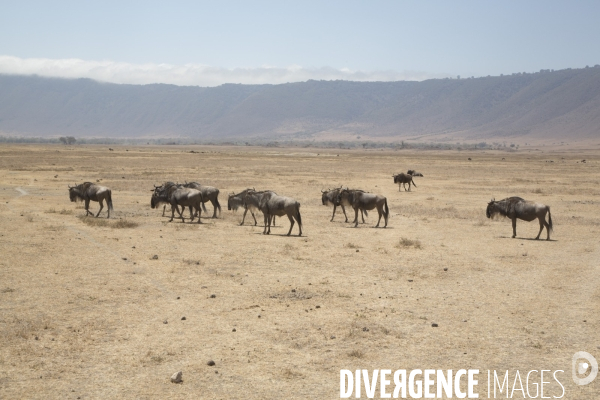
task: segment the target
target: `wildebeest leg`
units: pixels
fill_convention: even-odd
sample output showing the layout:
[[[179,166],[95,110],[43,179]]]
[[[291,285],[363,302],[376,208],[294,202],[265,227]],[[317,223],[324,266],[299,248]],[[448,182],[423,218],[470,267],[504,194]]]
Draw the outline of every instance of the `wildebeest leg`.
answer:
[[[191,206],[189,208],[190,217],[190,221],[193,222],[194,216],[195,218],[194,208],[195,207]]]
[[[364,216],[364,212],[361,208],[361,215],[363,225],[365,223]]]
[[[267,226],[270,221],[269,217],[267,213],[264,213],[264,227],[263,234],[267,234],[271,232],[267,232]]]
[[[381,216],[382,218],[382,212],[383,214],[381,207],[378,206],[377,209],[379,216],[377,225],[374,227],[378,228],[380,224]]]
[[[274,214],[272,217],[272,225],[275,226],[276,226],[276,217]]]
[[[164,205],[163,208],[163,212],[162,217],[166,216],[165,215],[166,205]]]
[[[358,210],[359,212],[358,208],[355,208],[355,222],[354,220],[355,224],[354,227],[357,227],[358,225]],[[361,211],[362,213],[362,210]]]
[[[335,214],[335,212],[337,207],[334,203],[333,210],[332,219],[331,217],[330,222],[333,222]]]
[[[512,238],[515,238],[516,236],[516,218],[515,216],[512,220],[513,234]]]
[[[290,221],[290,228],[287,234],[287,236],[290,236],[292,229],[295,223],[295,221],[292,215],[291,214],[287,214],[288,217]]]
[[[409,187],[408,191],[411,191],[411,182],[408,182]]]
[[[213,206],[214,210],[212,218],[217,218],[217,203],[213,200],[211,200],[211,202]]]
[[[201,213],[202,211],[200,205],[197,206],[198,214],[198,222],[196,223],[201,224],[202,224],[201,217]]]
[[[93,213],[89,211],[89,206],[90,200],[88,199],[85,200],[85,204],[86,216],[87,216],[91,214],[93,216],[94,214]]]
[[[248,210],[249,209],[245,208],[243,215],[242,221],[241,221],[240,225],[243,225],[244,223],[245,218],[248,211]],[[255,226],[256,224],[256,218],[255,220]],[[252,216],[254,216],[253,213]]]
[[[534,239],[538,240],[542,231],[543,231],[545,224],[545,220],[539,217],[538,217],[540,228],[539,232],[536,238]]]
[[[100,213],[103,208],[103,201],[101,198],[99,201],[100,208],[98,212],[95,217],[97,218],[98,217]]]
[[[174,215],[176,207],[175,205],[171,205],[171,213],[172,211],[171,220],[170,218],[169,222],[172,222],[174,218]],[[178,212],[180,211],[178,210],[177,210]]]
[[[184,208],[182,205],[182,210],[180,213],[178,206],[177,208],[177,205],[175,205],[175,208],[179,214],[180,218],[181,216],[182,222],[183,224],[184,222],[184,217],[182,216],[182,212],[183,210],[184,212]],[[190,210],[192,210],[192,207],[190,207]]]
[[[341,204],[341,207],[345,217],[345,221],[346,223],[348,222],[348,218],[343,204]]]

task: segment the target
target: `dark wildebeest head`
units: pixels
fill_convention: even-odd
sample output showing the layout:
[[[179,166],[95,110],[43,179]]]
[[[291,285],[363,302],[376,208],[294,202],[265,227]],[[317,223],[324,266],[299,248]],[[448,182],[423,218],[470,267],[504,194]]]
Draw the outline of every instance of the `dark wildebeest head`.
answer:
[[[337,201],[338,195],[340,190],[342,190],[342,186],[341,188],[330,189],[323,191],[322,189],[322,204],[326,206],[331,205],[337,206],[341,204]]]
[[[154,186],[154,189],[150,190],[154,193],[151,198],[151,208],[153,209],[158,207],[162,205],[170,204],[169,199],[169,195],[177,188],[181,186],[173,182],[166,182],[159,186]]]
[[[408,169],[407,174],[413,176],[423,177],[423,174],[414,170],[409,170]]]
[[[84,201],[89,190],[95,187],[102,187],[97,185],[96,185],[91,182],[86,182],[72,187],[68,185],[69,191],[69,195],[71,203],[72,202]]]
[[[244,203],[244,198],[247,192],[254,189],[246,189],[241,192],[236,194],[235,193],[231,193],[228,197],[228,210],[232,211],[230,210],[236,211],[238,208],[243,207]]]
[[[497,209],[497,205],[495,204],[495,200],[493,197],[489,203],[488,203],[486,211],[486,216],[487,218],[491,218],[496,215],[496,214],[500,212]]]

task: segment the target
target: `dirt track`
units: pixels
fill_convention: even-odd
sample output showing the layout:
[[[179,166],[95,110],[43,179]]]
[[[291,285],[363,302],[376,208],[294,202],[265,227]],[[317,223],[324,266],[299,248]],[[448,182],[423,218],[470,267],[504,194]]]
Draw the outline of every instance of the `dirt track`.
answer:
[[[497,153],[348,151],[215,147],[180,148],[172,146],[143,148],[96,146],[2,146],[0,155],[0,398],[339,398],[340,369],[480,368],[480,398],[486,397],[485,370],[560,369],[568,399],[595,399],[600,383],[576,388],[571,379],[571,355],[586,350],[600,359],[600,243],[600,162],[596,153]],[[285,237],[290,222],[281,218],[271,236],[263,236],[260,226],[238,226],[242,214],[227,211],[227,194],[248,187],[271,189],[301,202],[304,237]],[[162,210],[150,210],[150,188],[164,180],[196,181],[221,188],[222,219],[205,218],[200,226],[160,217]],[[374,229],[378,213],[370,213],[367,223],[354,230],[339,211],[330,223],[332,209],[321,205],[320,190],[341,184],[386,195],[391,213],[388,229]],[[535,241],[539,224],[518,222],[518,239],[513,239],[509,220],[490,221],[485,218],[486,201],[516,195],[550,205],[555,229],[551,241]],[[114,216],[140,225],[121,229],[84,224],[82,205],[68,202],[67,184],[98,179],[113,190]],[[399,192],[390,175],[410,168],[423,172],[412,192]],[[170,375],[182,369],[184,382],[178,386],[169,382]],[[550,395],[561,393],[551,384]]]

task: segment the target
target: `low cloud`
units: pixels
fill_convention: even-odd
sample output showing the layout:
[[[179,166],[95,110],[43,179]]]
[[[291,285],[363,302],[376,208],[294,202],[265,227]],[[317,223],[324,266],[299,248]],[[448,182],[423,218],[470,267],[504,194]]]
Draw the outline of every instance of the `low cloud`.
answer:
[[[400,81],[405,80],[418,81],[434,78],[443,78],[447,75],[410,71],[399,72],[395,71],[359,71],[326,67],[318,68],[306,68],[299,66],[279,67],[265,66],[253,68],[223,68],[197,64],[174,65],[168,64],[134,64],[111,61],[90,61],[75,59],[20,58],[12,56],[0,56],[0,74],[33,75],[66,78],[89,78],[99,81],[124,84],[141,84],[162,83],[179,85],[216,86],[227,83],[256,84],[276,84],[312,80],[387,81]]]

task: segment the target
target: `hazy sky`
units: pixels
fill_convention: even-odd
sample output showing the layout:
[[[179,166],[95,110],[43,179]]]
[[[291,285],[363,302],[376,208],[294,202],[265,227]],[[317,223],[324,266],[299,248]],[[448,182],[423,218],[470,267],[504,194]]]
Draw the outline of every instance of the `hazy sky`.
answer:
[[[72,77],[86,77],[120,83],[143,83],[160,82],[209,86],[225,83],[276,83],[314,79],[385,80],[419,80],[433,77],[497,75],[546,69],[579,68],[600,63],[600,1],[364,1],[209,1],[177,1],[163,2],[141,1],[0,1],[0,73],[17,73]]]

